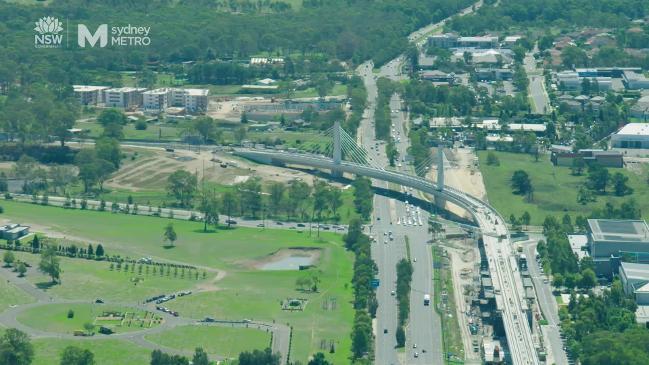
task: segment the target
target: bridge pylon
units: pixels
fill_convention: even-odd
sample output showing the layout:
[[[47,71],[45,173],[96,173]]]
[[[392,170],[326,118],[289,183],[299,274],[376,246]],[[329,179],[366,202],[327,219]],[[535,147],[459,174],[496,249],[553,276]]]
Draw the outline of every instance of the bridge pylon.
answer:
[[[439,143],[437,150],[437,177],[436,190],[442,192],[444,189],[444,143]],[[443,194],[439,194],[435,196],[435,203],[439,209],[445,209],[446,203],[446,199],[443,198]]]
[[[341,130],[342,128],[339,121],[335,121],[334,126],[332,131],[333,137],[333,159],[334,165],[340,165],[342,158],[341,135]],[[331,172],[333,177],[342,177],[342,171],[334,168]]]

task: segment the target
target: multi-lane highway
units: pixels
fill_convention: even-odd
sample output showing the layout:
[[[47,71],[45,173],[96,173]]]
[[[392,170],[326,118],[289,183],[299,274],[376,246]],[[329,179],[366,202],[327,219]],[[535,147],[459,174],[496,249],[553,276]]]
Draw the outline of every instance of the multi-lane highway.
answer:
[[[532,103],[532,113],[545,114],[551,113],[552,109],[550,104],[549,97],[545,88],[545,79],[541,71],[537,67],[535,58],[533,57],[533,53],[539,51],[536,49],[525,55],[524,62],[524,67],[529,79],[529,92]]]

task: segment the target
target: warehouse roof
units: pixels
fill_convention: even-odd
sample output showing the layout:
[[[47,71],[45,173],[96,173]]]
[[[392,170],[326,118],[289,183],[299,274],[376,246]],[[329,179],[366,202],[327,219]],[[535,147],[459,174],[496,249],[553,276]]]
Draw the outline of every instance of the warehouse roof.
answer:
[[[628,242],[649,242],[649,227],[645,221],[641,220],[623,220],[601,219],[589,219],[588,223],[593,240],[597,241]]]
[[[630,123],[626,125],[615,134],[620,135],[636,135],[649,136],[649,123]]]

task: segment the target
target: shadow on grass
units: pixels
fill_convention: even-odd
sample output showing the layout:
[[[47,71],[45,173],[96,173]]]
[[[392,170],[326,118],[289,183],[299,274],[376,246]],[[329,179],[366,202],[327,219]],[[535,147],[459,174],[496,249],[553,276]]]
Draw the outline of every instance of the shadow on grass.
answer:
[[[162,247],[165,249],[171,249],[177,247],[174,245],[163,245]]]
[[[57,283],[55,282],[49,281],[47,282],[40,282],[35,284],[37,288],[44,290],[47,290],[57,285]]]

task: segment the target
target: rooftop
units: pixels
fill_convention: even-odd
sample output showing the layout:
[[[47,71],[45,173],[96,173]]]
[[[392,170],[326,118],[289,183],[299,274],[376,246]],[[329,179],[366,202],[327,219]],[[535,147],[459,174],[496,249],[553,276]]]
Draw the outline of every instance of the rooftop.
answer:
[[[139,92],[142,92],[146,90],[146,88],[123,87],[122,87],[120,88],[113,88],[106,90],[106,92],[117,93]]]
[[[649,280],[649,264],[642,264],[626,262],[621,262],[621,266],[620,270],[624,271],[627,278],[632,279]]]
[[[638,135],[649,136],[649,124],[645,123],[629,123],[619,130],[616,134],[621,135]]]
[[[158,88],[160,89],[149,90],[144,92],[144,94],[151,95],[159,95],[166,94],[171,90],[167,88]]]
[[[84,85],[73,85],[74,92],[84,92],[99,91],[104,90],[110,88],[108,86],[104,86]]]
[[[588,243],[588,237],[585,235],[568,235],[568,240],[570,245],[573,252],[578,258],[580,261],[584,257],[588,256],[588,251],[583,247],[586,247]]]
[[[192,96],[207,96],[209,92],[209,89],[183,89],[187,95]]]
[[[590,232],[594,241],[627,242],[649,242],[649,227],[645,221],[641,220],[623,220],[601,219],[589,219],[588,222]]]

